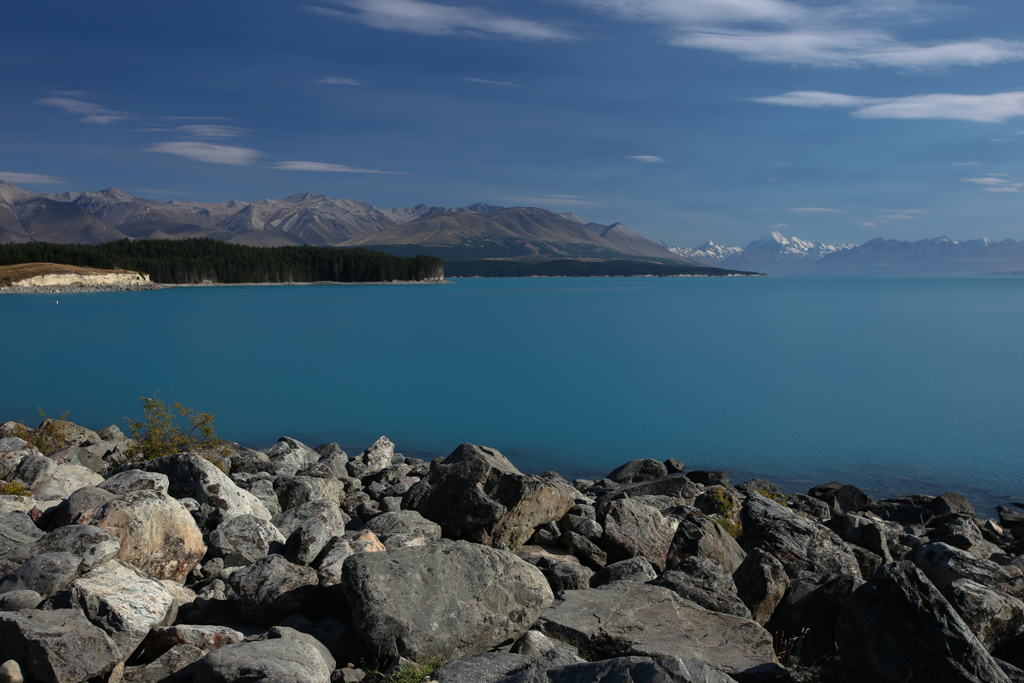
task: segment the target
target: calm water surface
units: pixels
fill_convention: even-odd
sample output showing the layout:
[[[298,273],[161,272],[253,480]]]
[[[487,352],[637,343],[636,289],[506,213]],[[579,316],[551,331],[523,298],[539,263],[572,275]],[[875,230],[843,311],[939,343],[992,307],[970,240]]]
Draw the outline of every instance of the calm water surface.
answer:
[[[1024,279],[857,280],[628,278],[462,280],[447,286],[320,286],[184,288],[132,293],[1,296],[0,418],[37,423],[36,406],[94,429],[141,415],[139,397],[173,386],[170,398],[215,415],[220,436],[261,447],[286,434],[311,444],[337,440],[353,455],[384,433],[406,454],[432,458],[466,441],[497,447],[525,471],[557,470],[569,477],[599,477],[632,457],[679,458],[689,467],[729,469],[735,482],[754,475],[777,482],[791,493],[833,479],[857,484],[876,497],[915,492],[963,491],[981,508],[1024,498]]]

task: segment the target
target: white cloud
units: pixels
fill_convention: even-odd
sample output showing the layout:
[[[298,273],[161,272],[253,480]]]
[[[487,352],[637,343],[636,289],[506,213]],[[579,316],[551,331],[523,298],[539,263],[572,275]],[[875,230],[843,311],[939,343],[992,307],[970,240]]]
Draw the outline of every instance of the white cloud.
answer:
[[[851,115],[859,118],[896,119],[947,119],[991,123],[1000,123],[1012,118],[1024,116],[1024,90],[984,95],[966,95],[943,93],[915,95],[895,98],[864,97],[817,91],[795,91],[776,96],[754,98],[759,103],[813,108],[832,107],[849,108],[854,110]]]
[[[953,40],[928,44],[907,42],[894,35],[892,30],[904,25],[910,27],[938,13],[933,6],[919,4],[913,0],[848,0],[842,3],[817,2],[803,3],[792,0],[566,0],[619,19],[658,26],[666,33],[670,45],[730,53],[746,60],[827,67],[854,67],[873,66],[909,69],[932,69],[953,66],[977,66],[1024,59],[1024,43],[997,39]]]
[[[843,211],[829,208],[815,207],[792,207],[785,210],[795,213],[840,213]]]
[[[492,85],[497,85],[513,87],[524,87],[520,84],[507,81],[496,81],[487,79],[468,77],[464,78],[459,79],[468,82]]]
[[[0,171],[0,179],[16,185],[54,185],[63,184],[67,181],[62,178],[51,176],[36,174],[9,172]]]
[[[627,158],[639,161],[643,163],[658,163],[667,161],[663,158],[658,156],[650,155],[634,155]]]
[[[364,169],[341,165],[318,162],[306,161],[285,161],[270,164],[271,168],[282,170],[295,171],[324,172],[350,173],[371,174],[407,174],[406,172],[394,171],[387,171]]]
[[[1004,174],[988,174],[984,177],[964,178],[960,179],[960,181],[982,186],[983,191],[1001,193],[1012,193],[1021,192],[1024,188],[1024,184],[1012,181],[1011,176]]]
[[[530,197],[518,196],[506,197],[507,201],[520,203],[524,205],[537,205],[566,206],[595,205],[595,202],[587,201],[576,195],[548,195],[543,197]]]
[[[878,224],[877,223],[870,221],[866,221],[862,222],[855,222],[855,224],[860,225],[866,227],[870,227],[875,226]]]
[[[133,113],[115,111],[94,103],[68,97],[51,97],[37,100],[38,104],[59,108],[69,114],[83,117],[81,122],[104,125],[135,118]]]
[[[333,85],[360,86],[364,84],[356,79],[332,76],[328,76],[316,80],[319,83]]]
[[[534,21],[499,15],[481,7],[444,5],[417,0],[335,0],[348,8],[343,10],[307,5],[308,10],[327,16],[360,22],[375,28],[436,36],[455,35],[493,36],[525,40],[567,40],[573,38],[570,34],[557,28]]]
[[[193,124],[177,127],[173,130],[193,135],[192,136],[200,138],[229,138],[240,137],[248,134],[249,130],[244,128],[213,124]]]
[[[212,163],[241,166],[253,164],[263,153],[257,150],[246,148],[213,144],[202,142],[180,141],[158,143],[144,150],[145,151],[170,154],[208,163]]]
[[[967,162],[955,162],[950,165],[954,166],[973,166],[980,165],[982,162],[974,161]]]

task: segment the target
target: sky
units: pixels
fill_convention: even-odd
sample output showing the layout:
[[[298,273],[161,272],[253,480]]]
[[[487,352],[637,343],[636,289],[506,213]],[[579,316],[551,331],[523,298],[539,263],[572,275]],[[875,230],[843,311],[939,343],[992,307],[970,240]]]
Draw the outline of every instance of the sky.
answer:
[[[649,238],[684,247],[710,241],[741,246],[773,229],[808,240],[859,244],[876,237],[913,241],[944,235],[954,239],[1024,239],[1024,6],[1010,0],[436,0],[133,0],[13,0],[0,24],[0,178],[41,193],[117,188],[154,200],[252,201],[304,192],[364,201],[376,206],[497,204],[538,206],[605,224],[620,221]]]

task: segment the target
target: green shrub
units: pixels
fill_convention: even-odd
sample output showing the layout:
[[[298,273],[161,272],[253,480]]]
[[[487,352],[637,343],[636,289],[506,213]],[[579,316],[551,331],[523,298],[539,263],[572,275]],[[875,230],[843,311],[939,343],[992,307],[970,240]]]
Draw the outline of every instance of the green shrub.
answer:
[[[18,481],[0,483],[0,495],[30,496],[31,492],[22,482]]]
[[[45,455],[49,454],[67,447],[71,444],[67,420],[68,410],[55,420],[47,420],[45,412],[41,408],[37,408],[42,421],[39,427],[33,430],[19,422],[14,429],[14,436],[22,439]]]
[[[714,507],[714,513],[726,517],[731,515],[734,509],[734,500],[720,488],[714,488],[707,493],[711,499]]]
[[[227,449],[221,445],[215,433],[212,413],[198,413],[175,401],[170,409],[157,393],[151,398],[141,397],[144,415],[142,420],[133,420],[126,418],[133,441],[125,452],[130,461],[150,460],[180,452],[192,450],[226,455]],[[177,421],[177,417],[184,417],[187,425],[183,430]]]
[[[732,537],[738,542],[742,544],[743,536],[743,532],[742,525],[728,517],[713,516],[712,519],[728,533]]]
[[[421,664],[414,664],[408,665],[399,671],[388,675],[381,673],[379,665],[366,667],[366,678],[364,679],[366,683],[423,683],[430,680],[431,674],[442,665],[442,660],[438,658],[432,658]]]

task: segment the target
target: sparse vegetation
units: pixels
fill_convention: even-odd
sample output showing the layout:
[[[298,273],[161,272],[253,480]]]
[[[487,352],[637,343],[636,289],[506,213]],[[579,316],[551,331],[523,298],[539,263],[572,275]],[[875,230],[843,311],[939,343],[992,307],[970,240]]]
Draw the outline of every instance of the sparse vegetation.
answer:
[[[0,495],[29,496],[31,495],[31,491],[20,481],[13,481],[0,483]]]
[[[711,518],[717,523],[732,537],[739,543],[742,543],[743,535],[742,525],[730,518],[715,516]]]
[[[70,445],[70,438],[68,424],[66,420],[69,411],[64,412],[60,417],[54,420],[48,420],[45,413],[41,408],[37,408],[42,421],[39,427],[35,429],[30,429],[20,421],[14,429],[14,436],[22,439],[45,455],[47,455]]]
[[[771,491],[760,491],[761,495],[768,499],[773,501],[784,507],[789,507],[788,502],[788,497],[784,494],[778,494]]]
[[[212,413],[198,413],[176,401],[169,408],[158,392],[151,398],[142,397],[144,417],[140,421],[126,418],[133,441],[125,452],[130,461],[150,460],[184,451],[200,451],[212,455],[226,456],[227,450],[216,437]],[[177,421],[177,417],[184,417],[187,425],[183,430]],[[213,457],[206,458],[222,469],[224,468]]]
[[[431,680],[431,674],[444,663],[440,658],[432,658],[424,663],[408,665],[399,671],[386,675],[382,672],[379,664],[364,667],[367,676],[364,680],[368,683],[424,683]]]
[[[720,488],[714,488],[709,491],[708,495],[712,501],[714,508],[714,513],[728,518],[734,510],[735,505],[733,499],[729,496]]]

